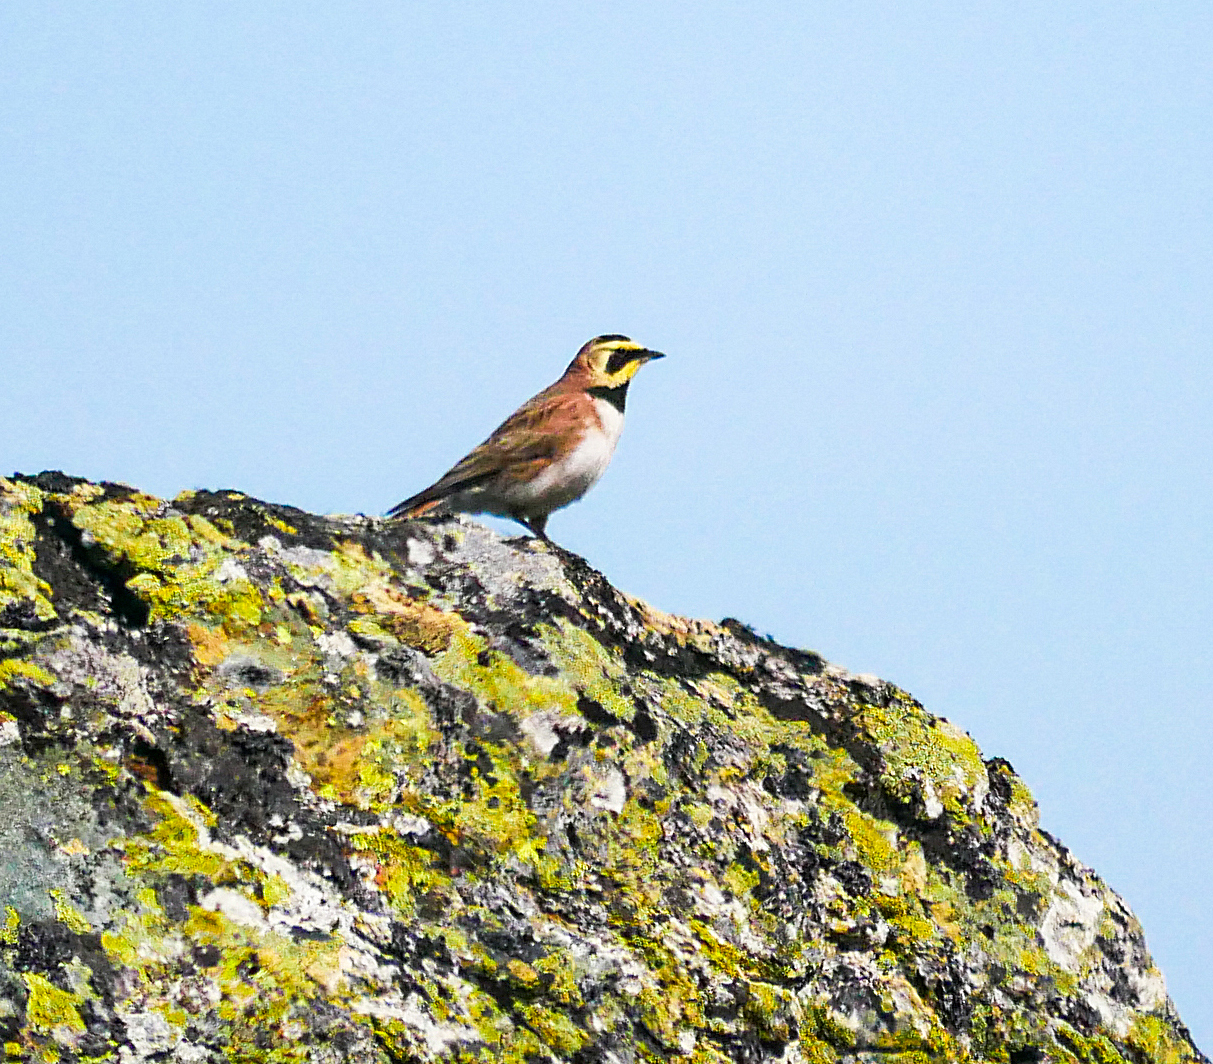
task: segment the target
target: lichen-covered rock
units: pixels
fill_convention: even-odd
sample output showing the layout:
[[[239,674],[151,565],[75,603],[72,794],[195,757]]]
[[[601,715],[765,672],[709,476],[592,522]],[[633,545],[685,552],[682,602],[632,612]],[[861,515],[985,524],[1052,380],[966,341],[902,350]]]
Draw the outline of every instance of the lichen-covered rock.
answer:
[[[231,493],[187,493],[168,503],[125,487],[46,474],[0,482],[0,1022],[8,1059],[55,1061],[673,1061],[1079,1061],[1090,1064],[1203,1061],[1176,1015],[1132,913],[1095,875],[1038,826],[1034,800],[1005,761],[984,761],[970,737],[893,686],[761,639],[738,622],[702,623],[664,615],[618,592],[580,559],[536,540],[505,540],[466,520],[400,524],[365,518],[319,518]]]

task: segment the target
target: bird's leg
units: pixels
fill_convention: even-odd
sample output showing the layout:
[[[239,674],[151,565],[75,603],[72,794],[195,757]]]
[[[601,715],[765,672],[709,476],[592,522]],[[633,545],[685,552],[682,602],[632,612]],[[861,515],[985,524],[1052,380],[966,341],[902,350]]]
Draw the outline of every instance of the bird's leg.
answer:
[[[508,515],[510,519],[515,521],[523,526],[535,537],[546,541],[548,538],[543,530],[546,523],[546,517],[540,518],[534,518],[528,517],[520,513],[515,512]]]
[[[551,542],[545,531],[545,527],[548,519],[547,514],[526,519],[522,519],[522,523],[538,538],[546,542]]]

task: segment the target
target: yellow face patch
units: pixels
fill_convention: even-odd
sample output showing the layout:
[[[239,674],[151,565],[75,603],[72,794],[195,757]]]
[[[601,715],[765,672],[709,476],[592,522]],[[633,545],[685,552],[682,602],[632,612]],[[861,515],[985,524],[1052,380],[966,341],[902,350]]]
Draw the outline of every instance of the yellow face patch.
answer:
[[[648,352],[642,345],[629,341],[616,341],[602,347],[591,356],[591,366],[600,386],[617,387],[629,381],[647,359]]]

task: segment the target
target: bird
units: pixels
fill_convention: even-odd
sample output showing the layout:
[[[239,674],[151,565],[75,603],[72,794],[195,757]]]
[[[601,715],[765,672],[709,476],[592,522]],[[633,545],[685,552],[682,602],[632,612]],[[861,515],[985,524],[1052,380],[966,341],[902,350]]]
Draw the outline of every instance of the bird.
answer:
[[[523,404],[485,440],[430,486],[391,508],[388,517],[408,519],[430,514],[485,513],[518,521],[538,538],[549,542],[545,527],[551,513],[581,498],[604,475],[623,429],[627,392],[633,377],[645,363],[665,357],[663,353],[649,349],[618,333],[592,338],[580,349],[560,379]]]

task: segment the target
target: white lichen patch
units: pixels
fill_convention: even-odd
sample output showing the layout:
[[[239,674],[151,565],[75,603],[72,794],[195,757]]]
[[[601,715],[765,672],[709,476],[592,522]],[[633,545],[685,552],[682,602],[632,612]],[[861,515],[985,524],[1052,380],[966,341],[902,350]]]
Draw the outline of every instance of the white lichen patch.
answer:
[[[119,1048],[119,1059],[122,1064],[132,1064],[172,1051],[182,1039],[183,1033],[181,1029],[169,1023],[165,1016],[156,1011],[138,1011],[124,1012],[120,1011],[119,1015],[125,1028],[126,1043]]]
[[[564,713],[557,707],[536,712],[523,719],[519,725],[520,729],[530,740],[540,754],[545,757],[549,756],[563,735],[578,735],[586,731],[588,726],[585,720],[579,716]]]
[[[107,704],[112,711],[122,716],[149,719],[158,713],[148,690],[147,672],[131,655],[124,653],[111,653],[102,645],[91,639],[85,628],[75,627],[61,646],[50,655],[47,662],[49,668],[65,683],[83,688]]]
[[[346,659],[355,657],[358,653],[358,649],[352,638],[344,630],[330,633],[323,633],[316,637],[316,641],[322,651],[331,658],[338,659]]]
[[[233,556],[227,556],[221,561],[212,574],[212,579],[221,584],[225,584],[237,581],[247,582],[249,578],[247,571]]]
[[[613,766],[585,766],[582,770],[589,784],[588,795],[589,804],[596,808],[618,814],[622,813],[628,797],[626,780],[622,772]]]
[[[0,717],[0,747],[3,747],[16,744],[20,742],[21,738],[18,722],[14,719],[10,717],[6,718]]]
[[[435,551],[432,545],[426,541],[414,538],[410,538],[407,542],[406,551],[406,556],[410,565],[423,568],[433,563],[435,556]]]
[[[770,823],[770,813],[766,807],[767,798],[764,792],[751,781],[744,782],[729,786],[710,785],[707,789],[707,796],[721,815],[736,817],[752,850],[765,853],[770,847],[765,835]]]
[[[234,923],[261,933],[268,931],[269,927],[260,907],[256,902],[233,889],[220,887],[209,892],[199,900],[200,907],[206,910],[220,913]]]
[[[455,549],[446,555],[446,562],[466,566],[482,584],[491,602],[510,601],[522,587],[555,593],[571,602],[577,602],[577,593],[569,583],[559,558],[547,550],[545,546],[533,540],[521,549],[511,549],[500,534],[463,517],[460,521],[461,535]],[[441,593],[435,593],[435,600],[452,606]],[[507,555],[510,559],[509,565],[501,565]]]
[[[1085,892],[1079,883],[1064,879],[1058,883],[1053,895],[1053,899],[1041,923],[1040,932],[1046,953],[1054,963],[1067,970],[1077,970],[1080,956],[1092,945],[1098,932],[1104,908],[1102,893],[1095,891]]]
[[[406,1000],[396,994],[355,1003],[355,1011],[384,1020],[397,1020],[419,1032],[426,1048],[432,1054],[443,1054],[453,1046],[462,1043],[477,1043],[484,1040],[474,1027],[438,1022],[426,1010],[422,1000],[417,994],[410,994]]]

